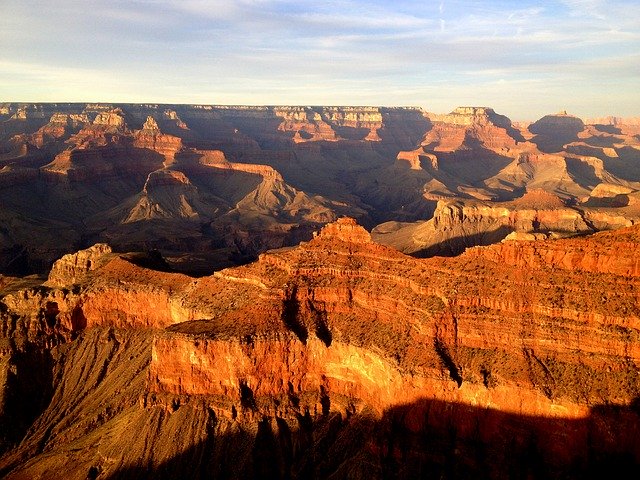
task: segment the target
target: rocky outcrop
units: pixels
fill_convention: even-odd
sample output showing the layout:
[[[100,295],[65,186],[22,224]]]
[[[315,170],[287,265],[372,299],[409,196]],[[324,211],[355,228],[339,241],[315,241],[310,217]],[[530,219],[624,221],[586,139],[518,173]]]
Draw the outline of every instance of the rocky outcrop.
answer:
[[[147,118],[144,123],[142,129],[143,132],[148,132],[152,134],[156,134],[160,132],[160,130],[157,123],[153,117],[151,116],[147,116]]]
[[[157,123],[153,117],[148,116],[141,130],[135,132],[133,142],[133,147],[144,149],[148,149],[161,154],[166,157],[165,165],[169,165],[174,162],[175,154],[182,149],[182,140],[178,137],[161,133]]]
[[[479,250],[472,250],[469,254],[478,255],[516,267],[524,268],[543,269],[550,265],[568,272],[583,272],[599,274],[610,274],[631,277],[640,276],[640,264],[634,250],[638,241],[638,227],[629,227],[610,232],[603,232],[592,237],[589,242],[580,241],[575,239],[562,242],[545,241],[528,244],[521,244],[517,242],[509,242]]]
[[[94,119],[92,124],[96,126],[113,127],[117,130],[122,130],[126,128],[126,124],[123,113],[121,109],[115,109],[110,111],[104,112],[100,112]]]
[[[374,107],[323,107],[322,112],[331,125],[335,125],[340,135],[345,138],[352,139],[363,139],[367,141],[381,141],[378,130],[384,127],[383,116],[380,108]],[[365,137],[362,137],[362,132],[368,130]]]
[[[458,149],[474,147],[478,142],[487,148],[499,150],[514,148],[520,139],[518,134],[513,128],[509,119],[505,116],[497,114],[493,109],[486,107],[458,107],[452,113],[444,115],[429,114],[429,118],[434,124],[433,130],[429,131],[422,141],[422,145],[434,151],[453,151]]]
[[[410,224],[392,223],[379,225],[372,231],[373,237],[376,241],[393,246],[404,252],[425,256],[458,254],[468,247],[496,243],[514,232],[529,233],[542,233],[546,235],[565,236],[580,233],[591,233],[595,228],[586,220],[583,212],[575,208],[566,206],[559,198],[545,192],[532,190],[514,202],[494,203],[466,201],[439,200],[433,218],[427,221]]]
[[[53,286],[63,286],[76,284],[83,280],[88,273],[104,265],[112,252],[111,248],[105,244],[96,244],[89,248],[72,254],[67,254],[54,263],[48,277],[47,284]]]
[[[30,141],[40,149],[49,143],[58,140],[63,140],[67,138],[71,135],[78,132],[81,128],[91,123],[86,114],[70,114],[57,112],[52,115],[48,123],[42,127],[36,132],[30,136]]]
[[[273,111],[275,115],[284,119],[278,128],[282,132],[293,132],[293,141],[296,143],[321,140],[328,141],[337,141],[338,137],[330,124],[325,121],[320,113],[304,107],[291,107],[287,108],[278,108]]]
[[[67,143],[79,149],[90,149],[103,146],[116,144],[120,143],[121,138],[130,134],[128,127],[125,120],[125,112],[120,108],[112,108],[105,106],[106,107],[97,109],[97,114],[93,112],[89,114],[92,109],[88,107],[83,111],[82,115],[87,118],[94,118],[90,124],[83,124],[80,130],[72,135],[67,139]]]
[[[402,151],[398,153],[397,158],[398,163],[406,162],[412,170],[422,170],[422,162],[426,162],[426,166],[430,166],[432,170],[438,170],[438,159],[436,155],[431,153],[426,152],[424,147],[421,147],[413,151]]]
[[[187,131],[188,127],[181,119],[178,115],[176,111],[174,110],[166,109],[163,114],[166,119],[171,120],[174,122],[177,127]]]
[[[322,228],[319,234],[321,238],[331,241],[332,240],[340,241],[350,243],[362,243],[364,244],[371,243],[371,237],[369,233],[353,219],[348,217],[342,217],[335,222],[327,225]]]
[[[376,478],[443,472],[455,457],[456,476],[503,478],[515,468],[536,471],[543,478],[581,477],[595,470],[632,466],[640,462],[640,445],[634,433],[640,419],[634,407],[640,383],[640,312],[635,279],[638,275],[638,227],[571,239],[517,242],[472,249],[457,258],[414,259],[371,241],[368,232],[347,217],[323,227],[307,244],[263,253],[257,262],[197,279],[143,268],[134,256],[114,256],[79,282],[74,292],[67,287],[20,291],[3,296],[3,335],[7,336],[7,318],[43,318],[44,338],[69,327],[75,340],[63,346],[49,345],[55,381],[53,391],[19,446],[0,457],[0,470],[7,479],[64,473],[68,478],[94,476],[135,478],[153,472],[158,478],[174,478],[177,471],[198,478],[214,475],[233,477],[300,478],[355,475]],[[186,443],[174,442],[178,435],[186,435]]]
[[[25,108],[18,108],[14,114],[11,117],[12,120],[26,120],[27,118],[27,112]]]
[[[497,114],[492,108],[486,107],[458,107],[450,113],[442,115],[434,114],[429,114],[429,118],[435,122],[440,122],[462,126],[467,126],[487,124],[492,124],[501,128],[508,128],[512,125],[507,116]]]
[[[198,190],[182,172],[168,169],[161,169],[150,173],[140,194],[135,200],[133,207],[126,206],[127,212],[123,224],[161,218],[168,219],[195,219],[207,211],[207,206],[200,198]]]

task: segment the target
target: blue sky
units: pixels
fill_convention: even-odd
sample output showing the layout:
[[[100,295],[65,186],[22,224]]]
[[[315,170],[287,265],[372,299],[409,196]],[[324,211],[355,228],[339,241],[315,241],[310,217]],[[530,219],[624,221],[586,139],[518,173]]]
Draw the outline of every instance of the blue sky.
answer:
[[[491,1],[473,0],[414,1],[308,0],[148,0],[126,1],[56,0],[0,0],[0,101],[84,101],[277,105],[412,105],[443,114],[460,105],[491,106],[515,120],[533,120],[562,109],[583,117],[611,115],[640,116],[640,3],[636,0]]]

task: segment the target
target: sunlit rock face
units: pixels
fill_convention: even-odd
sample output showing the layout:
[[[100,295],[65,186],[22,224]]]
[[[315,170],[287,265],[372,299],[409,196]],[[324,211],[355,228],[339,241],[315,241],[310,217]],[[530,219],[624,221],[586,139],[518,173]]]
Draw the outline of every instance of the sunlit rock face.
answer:
[[[318,229],[309,242],[263,253],[256,262],[198,278],[167,271],[168,264],[155,253],[114,253],[107,245],[97,245],[58,260],[44,286],[35,279],[1,277],[2,391],[0,416],[4,429],[0,469],[7,479],[56,475],[83,479],[92,471],[109,478],[135,478],[153,473],[159,478],[223,476],[234,477],[300,478],[337,476],[413,478],[433,473],[503,478],[517,468],[537,478],[569,478],[632,467],[640,461],[638,398],[640,349],[637,277],[640,271],[638,227],[568,239],[514,238],[493,246],[473,248],[455,258],[416,259],[374,242],[369,232],[351,218],[343,217]],[[39,402],[28,402],[34,386],[51,385]],[[556,201],[539,194],[538,205]]]
[[[107,244],[96,244],[88,249],[72,254],[68,254],[55,262],[49,274],[47,282],[51,285],[58,285],[63,286],[78,283],[91,271],[101,266],[112,251],[112,250]]]

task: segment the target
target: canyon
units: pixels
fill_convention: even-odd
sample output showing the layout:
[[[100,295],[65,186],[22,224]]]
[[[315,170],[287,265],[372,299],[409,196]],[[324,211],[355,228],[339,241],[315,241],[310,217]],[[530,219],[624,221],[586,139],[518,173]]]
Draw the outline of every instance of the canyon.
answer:
[[[418,108],[1,103],[0,109],[0,477],[9,479],[346,478],[625,478],[640,465],[640,130],[640,120],[612,117],[584,120],[563,112],[519,124],[487,107],[460,107],[445,115]]]
[[[10,275],[45,274],[59,256],[103,242],[120,252],[158,250],[172,267],[187,274],[205,275],[214,270],[255,260],[261,252],[310,240],[313,230],[346,214],[374,232],[375,240],[416,256],[458,254],[468,246],[491,244],[510,235],[563,236],[588,233],[635,224],[640,216],[637,200],[640,187],[640,132],[637,119],[610,117],[584,121],[563,111],[529,123],[517,123],[487,107],[460,107],[448,114],[434,114],[420,108],[275,106],[271,107],[132,104],[29,104],[3,103],[0,112],[0,271]]]
[[[227,268],[199,278],[161,270],[162,260],[147,253],[117,253],[104,243],[58,259],[44,283],[31,278],[2,277],[2,386],[0,400],[3,438],[0,470],[5,478],[188,478],[413,478],[421,476],[504,478],[578,478],[637,467],[640,457],[638,398],[640,394],[639,230],[633,226],[576,238],[511,241],[470,249],[455,257],[414,258],[372,241],[371,234],[350,217],[342,217],[316,231],[311,241],[262,253],[255,263]]]

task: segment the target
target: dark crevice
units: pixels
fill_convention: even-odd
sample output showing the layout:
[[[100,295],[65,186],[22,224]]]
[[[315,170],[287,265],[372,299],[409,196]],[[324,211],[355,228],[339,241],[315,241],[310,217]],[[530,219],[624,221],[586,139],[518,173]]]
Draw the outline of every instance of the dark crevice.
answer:
[[[485,388],[491,388],[495,386],[496,382],[490,370],[484,366],[480,368],[480,372],[482,376],[482,381]]]
[[[246,381],[242,380],[239,383],[240,396],[240,400],[242,407],[249,409],[255,409],[256,405],[254,395],[252,389],[248,385]]]
[[[457,366],[452,357],[447,347],[440,339],[436,338],[434,341],[434,346],[435,350],[443,364],[448,371],[451,378],[453,380],[457,383],[458,387],[462,386],[463,380],[461,374],[461,369]]]
[[[537,357],[531,349],[524,348],[523,353],[529,369],[530,380],[531,380],[533,386],[539,388],[547,398],[554,399],[555,380],[549,369],[543,361]]]
[[[308,303],[308,307],[313,316],[315,328],[315,333],[318,339],[320,339],[328,348],[332,342],[332,334],[329,328],[326,311],[322,309],[322,310],[316,308],[313,302],[309,301]]]
[[[44,313],[45,320],[49,328],[53,328],[56,324],[59,312],[59,308],[57,302],[46,302]]]
[[[283,310],[281,316],[283,322],[288,329],[293,332],[302,343],[306,345],[308,337],[308,332],[307,328],[300,318],[300,305],[296,296],[297,292],[297,287],[294,286],[288,291],[285,299],[283,302]]]
[[[322,414],[324,415],[328,415],[330,411],[331,401],[327,390],[324,386],[320,386],[320,402],[322,409]]]
[[[74,307],[71,313],[72,339],[75,339],[81,331],[83,331],[87,326],[87,320],[82,309],[80,305]]]
[[[298,409],[300,404],[300,400],[299,398],[295,393],[295,391],[292,383],[289,380],[288,385],[288,398],[291,404],[294,408]]]

